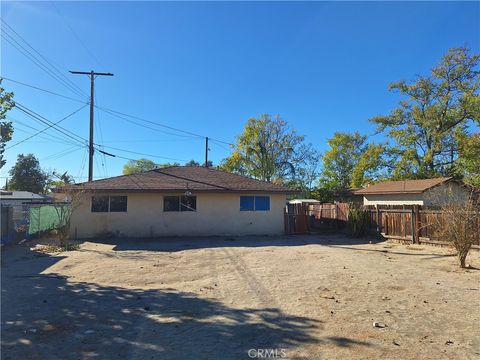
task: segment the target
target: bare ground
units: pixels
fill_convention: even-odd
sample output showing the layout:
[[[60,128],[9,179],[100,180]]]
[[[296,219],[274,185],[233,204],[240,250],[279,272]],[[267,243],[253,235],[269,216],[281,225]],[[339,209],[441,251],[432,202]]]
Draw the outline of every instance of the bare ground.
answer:
[[[248,349],[285,349],[276,358],[300,359],[472,359],[480,357],[479,313],[480,297],[480,270],[458,270],[455,258],[448,249],[425,246],[409,246],[386,243],[368,244],[336,236],[326,237],[301,236],[272,238],[240,238],[129,240],[82,243],[80,250],[63,253],[55,256],[39,254],[19,245],[2,250],[2,359],[249,359]],[[474,251],[467,261],[475,267],[480,267],[480,254]],[[374,321],[386,327],[373,327]]]

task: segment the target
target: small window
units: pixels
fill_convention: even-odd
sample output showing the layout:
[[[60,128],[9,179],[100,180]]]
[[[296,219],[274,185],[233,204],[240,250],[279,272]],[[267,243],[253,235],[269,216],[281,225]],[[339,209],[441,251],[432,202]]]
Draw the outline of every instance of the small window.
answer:
[[[164,211],[167,212],[178,212],[179,210],[180,200],[178,196],[165,196],[164,199]]]
[[[91,211],[94,212],[108,212],[109,210],[109,197],[107,196],[92,196]]]
[[[181,199],[180,206],[180,211],[196,211],[196,197],[194,196],[181,196],[180,201]]]
[[[255,211],[269,211],[270,209],[270,198],[267,196],[256,196],[255,199]]]
[[[254,196],[241,196],[240,199],[240,211],[254,211]]]
[[[110,199],[110,212],[127,212],[127,196],[111,196]]]
[[[268,196],[240,196],[240,211],[269,211],[270,209],[270,197]]]

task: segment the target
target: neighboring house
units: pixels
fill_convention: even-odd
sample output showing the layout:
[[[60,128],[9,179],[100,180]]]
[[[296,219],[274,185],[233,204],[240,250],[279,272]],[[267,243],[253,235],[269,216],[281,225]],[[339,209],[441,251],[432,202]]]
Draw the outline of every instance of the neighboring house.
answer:
[[[293,199],[288,202],[290,204],[302,204],[307,205],[318,204],[322,203],[318,200],[314,199]]]
[[[465,203],[470,196],[471,190],[461,182],[457,181],[450,177],[442,177],[438,178],[417,180],[393,181],[382,182],[354,192],[357,195],[363,195],[363,205],[383,206],[388,205],[411,205],[432,206],[430,207],[440,206],[447,203],[454,203],[458,204]]]
[[[169,167],[135,174],[115,177],[74,185],[74,188],[82,189],[80,200],[72,199],[73,210],[70,229],[72,237],[81,238],[97,237],[109,234],[116,236],[143,237],[204,235],[270,235],[284,233],[284,212],[287,194],[297,193],[296,191],[285,187],[213,169],[201,167]]]
[[[43,203],[49,203],[53,200],[49,196],[37,194],[27,191],[12,191],[0,190],[0,205],[18,205],[29,204],[36,203],[34,204]]]
[[[48,196],[34,193],[27,191],[12,191],[0,190],[0,206],[11,206],[12,208],[13,220],[17,221],[29,218],[29,211],[30,205],[39,204],[51,203],[52,199]]]

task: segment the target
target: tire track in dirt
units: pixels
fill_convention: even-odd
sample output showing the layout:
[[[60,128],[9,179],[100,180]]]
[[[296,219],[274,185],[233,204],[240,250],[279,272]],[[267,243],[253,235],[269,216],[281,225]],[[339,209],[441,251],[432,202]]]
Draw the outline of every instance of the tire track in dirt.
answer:
[[[259,303],[259,305],[266,307],[275,307],[281,309],[278,303],[271,293],[263,284],[258,278],[248,267],[242,257],[241,252],[225,248],[224,247],[223,251],[229,260],[234,269],[239,276],[243,279],[245,283],[250,289],[253,292]]]

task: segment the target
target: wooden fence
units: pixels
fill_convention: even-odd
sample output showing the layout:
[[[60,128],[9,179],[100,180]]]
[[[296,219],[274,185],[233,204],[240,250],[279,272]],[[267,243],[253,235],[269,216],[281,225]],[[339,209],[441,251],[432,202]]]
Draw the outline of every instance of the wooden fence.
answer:
[[[397,208],[393,207],[379,208],[364,207],[369,215],[369,230],[379,237],[404,241],[409,243],[447,244],[438,234],[439,226],[443,226],[445,220],[441,210],[424,209],[420,206],[411,206],[407,208]],[[294,234],[308,233],[313,231],[340,230],[346,226],[348,219],[349,203],[336,203],[334,204],[319,204],[309,205],[301,204],[289,205],[286,214],[285,229],[286,233]],[[479,218],[476,247],[480,245],[480,220]]]

